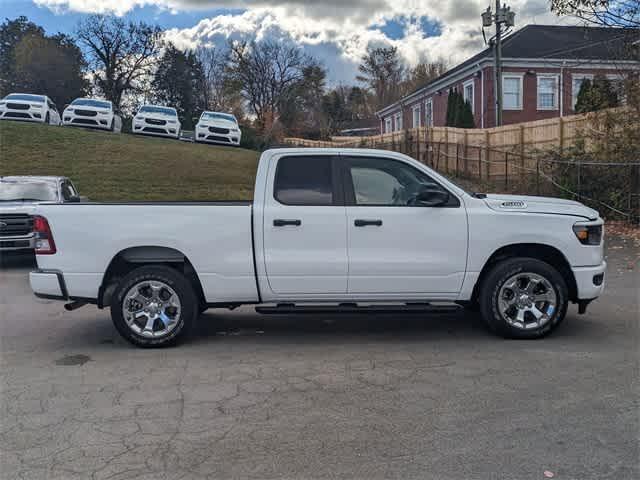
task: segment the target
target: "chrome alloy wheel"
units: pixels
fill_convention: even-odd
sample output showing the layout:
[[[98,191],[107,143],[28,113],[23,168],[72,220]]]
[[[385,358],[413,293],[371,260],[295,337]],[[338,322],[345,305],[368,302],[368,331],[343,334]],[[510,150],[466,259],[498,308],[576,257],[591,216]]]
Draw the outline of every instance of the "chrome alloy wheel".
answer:
[[[525,330],[538,328],[546,324],[551,318],[556,310],[557,304],[557,296],[549,280],[538,274],[525,272],[510,276],[500,289],[498,297],[498,305],[499,313],[506,322],[514,327]]]
[[[126,294],[122,305],[123,317],[129,328],[135,333],[142,336],[152,338],[165,336],[169,333],[178,325],[182,309],[179,297],[171,287],[160,281],[153,280],[136,283]]]

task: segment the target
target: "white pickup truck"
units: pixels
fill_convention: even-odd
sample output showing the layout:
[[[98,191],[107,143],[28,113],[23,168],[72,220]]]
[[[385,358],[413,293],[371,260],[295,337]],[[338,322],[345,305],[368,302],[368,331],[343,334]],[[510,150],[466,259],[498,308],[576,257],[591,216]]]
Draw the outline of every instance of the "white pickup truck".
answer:
[[[90,303],[109,308],[116,328],[128,341],[139,346],[165,346],[183,339],[202,310],[254,303],[259,313],[352,312],[427,312],[443,301],[479,310],[487,325],[498,334],[512,338],[536,338],[548,334],[564,319],[569,302],[578,303],[580,314],[603,290],[606,265],[603,256],[603,222],[597,212],[577,202],[552,198],[470,194],[417,161],[396,152],[359,149],[277,149],[264,152],[259,161],[253,202],[88,204],[38,205],[36,223],[38,269],[30,274],[31,287],[38,297],[66,300],[68,311]]]

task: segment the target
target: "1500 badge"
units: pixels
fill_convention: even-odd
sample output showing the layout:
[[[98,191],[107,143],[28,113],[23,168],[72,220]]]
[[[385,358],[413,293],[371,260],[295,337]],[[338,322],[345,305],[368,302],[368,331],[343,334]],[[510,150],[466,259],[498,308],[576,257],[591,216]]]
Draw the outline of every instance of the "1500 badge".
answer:
[[[527,208],[527,206],[525,202],[521,201],[505,201],[501,203],[501,207],[504,208],[513,208],[522,209]]]

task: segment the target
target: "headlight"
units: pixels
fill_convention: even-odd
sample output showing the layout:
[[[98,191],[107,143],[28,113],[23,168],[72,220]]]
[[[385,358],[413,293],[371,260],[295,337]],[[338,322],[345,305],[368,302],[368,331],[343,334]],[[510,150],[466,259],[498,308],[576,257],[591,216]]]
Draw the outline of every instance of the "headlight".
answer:
[[[97,112],[103,115],[106,115],[110,113],[110,111],[99,111]]]
[[[573,226],[573,230],[576,236],[581,243],[585,245],[600,245],[602,239],[603,225],[582,225],[578,224]]]
[[[62,113],[73,113],[74,111],[74,109],[73,108],[69,108],[67,109]]]
[[[137,121],[144,121],[145,119],[145,118],[141,116],[138,116],[134,117],[134,120]]]
[[[2,101],[1,103],[0,101],[0,107],[1,107],[5,106],[6,102]]]
[[[41,104],[34,104],[36,105],[31,105],[31,107],[38,109],[44,108],[43,107],[43,105]]]
[[[176,121],[174,120],[167,120],[167,123],[172,124],[176,124]]]

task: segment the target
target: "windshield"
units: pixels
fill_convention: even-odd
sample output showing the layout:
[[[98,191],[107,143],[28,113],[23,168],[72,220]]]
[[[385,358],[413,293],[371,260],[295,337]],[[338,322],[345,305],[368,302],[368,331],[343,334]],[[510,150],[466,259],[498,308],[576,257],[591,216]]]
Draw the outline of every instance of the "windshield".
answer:
[[[89,106],[99,108],[110,109],[111,105],[109,102],[91,99],[76,99],[70,104],[76,106]]]
[[[0,202],[17,201],[57,201],[57,193],[56,188],[52,185],[47,183],[29,182],[0,181]]]
[[[144,106],[139,109],[138,113],[157,113],[172,116],[177,116],[176,110],[172,108],[167,107],[155,106]]]
[[[40,95],[22,94],[10,94],[4,98],[6,99],[4,100],[18,100],[34,102],[43,102],[45,101],[45,97]]]
[[[213,112],[203,112],[201,119],[208,120],[213,120],[220,119],[230,121],[232,122],[237,123],[236,119],[233,115],[221,113]]]

